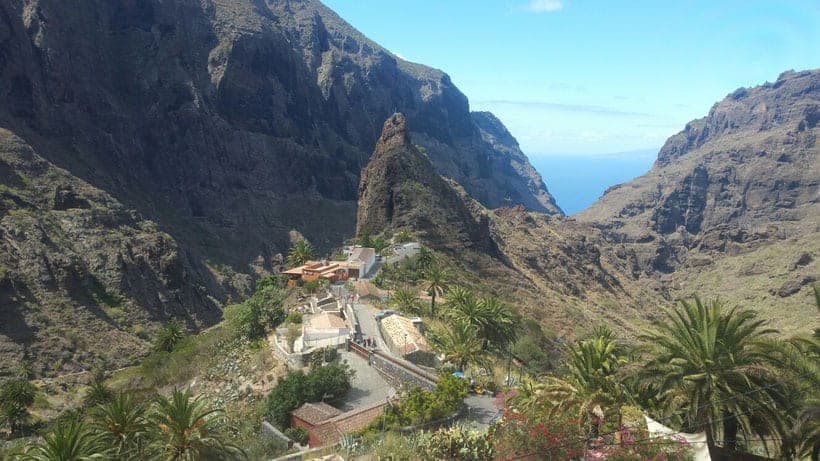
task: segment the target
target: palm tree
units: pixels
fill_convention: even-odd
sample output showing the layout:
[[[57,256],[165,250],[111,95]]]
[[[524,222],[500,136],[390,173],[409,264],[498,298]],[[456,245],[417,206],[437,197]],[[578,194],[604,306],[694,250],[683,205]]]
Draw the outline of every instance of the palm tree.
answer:
[[[508,403],[511,408],[522,413],[529,413],[544,403],[546,386],[544,381],[540,381],[530,378],[525,378],[515,389],[515,394],[508,399]]]
[[[479,300],[468,290],[461,287],[455,287],[448,294],[447,305],[443,315],[453,322],[465,322],[474,326],[477,330],[484,348],[488,349],[491,344],[495,347],[502,348],[513,341],[516,335],[515,329],[517,324],[517,318],[507,305],[495,297],[491,297]]]
[[[486,313],[483,306],[471,291],[462,287],[455,287],[448,292],[445,309],[443,313],[444,317],[452,322],[462,322],[470,324],[477,328],[480,334],[484,329],[488,321]]]
[[[425,247],[421,247],[416,257],[416,264],[417,268],[421,270],[425,270],[434,264],[435,264],[435,257],[432,251]]]
[[[105,384],[104,380],[95,377],[90,382],[84,398],[84,402],[86,406],[94,406],[111,402],[114,398],[114,392]]]
[[[29,448],[20,459],[27,461],[84,461],[102,459],[110,459],[108,449],[102,441],[100,437],[88,431],[80,420],[74,419],[58,423],[54,430],[46,436],[44,441]]]
[[[478,337],[476,327],[468,323],[460,321],[455,321],[450,329],[442,330],[432,330],[429,335],[432,344],[444,354],[445,360],[450,362],[457,366],[459,371],[463,371],[471,364],[475,364],[481,362],[485,354],[481,341]]]
[[[36,387],[25,379],[15,379],[6,382],[0,388],[0,427],[4,426],[8,426],[12,434],[22,429],[29,417],[28,409],[34,402],[37,391]]]
[[[167,323],[160,331],[155,339],[155,350],[159,351],[170,352],[175,348],[178,343],[184,339],[187,333],[182,324],[178,321],[174,319]]]
[[[797,390],[793,393],[795,410],[790,422],[790,429],[784,438],[782,450],[785,456],[797,459],[809,458],[813,460],[820,459],[820,391],[820,328],[815,328],[813,335],[801,335],[786,341],[775,341],[767,345],[767,350],[773,359],[783,364],[788,376],[783,376],[782,379],[789,378]],[[820,310],[820,285],[813,286],[816,307]]]
[[[518,318],[509,306],[496,297],[489,297],[481,300],[481,304],[488,319],[483,334],[484,338],[491,344],[498,349],[502,349],[515,341],[518,322]]]
[[[449,270],[438,265],[433,265],[424,270],[423,288],[431,297],[431,316],[436,317],[436,297],[442,295],[447,291],[452,280],[452,274]]]
[[[133,396],[127,392],[118,395],[109,403],[97,407],[94,422],[95,428],[107,445],[112,448],[116,458],[122,460],[138,460],[144,458],[143,445],[147,436],[148,426],[145,419],[145,410],[144,406],[136,402]]]
[[[617,413],[619,425],[621,417],[620,408],[626,399],[619,378],[620,367],[628,361],[622,354],[620,345],[611,330],[605,329],[594,330],[592,337],[581,340],[568,348],[565,376],[561,378],[557,377],[547,377],[540,393],[542,401],[552,416],[574,410],[578,412],[577,418],[581,426],[596,406],[606,414],[607,409],[614,408]]]
[[[722,426],[724,445],[730,449],[736,449],[738,431],[742,430],[745,435],[781,434],[783,421],[781,409],[787,400],[787,385],[779,382],[777,370],[772,366],[763,344],[768,335],[776,330],[764,328],[765,322],[757,319],[752,311],[733,309],[725,313],[719,300],[703,303],[697,296],[692,303],[683,301],[663,318],[653,322],[653,329],[641,337],[650,345],[651,356],[644,368],[644,377],[651,382],[657,382],[661,392],[660,396],[670,414],[682,413],[685,428],[706,431],[708,446],[714,446],[714,432]]]
[[[308,261],[314,258],[314,251],[310,243],[306,239],[301,239],[292,246],[287,257],[287,262],[288,266],[293,267],[300,266],[304,264]]]
[[[224,442],[216,432],[216,424],[223,418],[223,411],[219,409],[208,409],[203,395],[193,399],[189,390],[174,389],[170,397],[160,396],[156,399],[153,410],[148,418],[153,440],[160,459],[175,461],[191,461],[205,458],[220,459],[245,459],[246,455],[240,448]]]
[[[408,286],[406,286],[395,291],[390,298],[389,305],[393,308],[403,312],[409,313],[415,315],[419,314],[421,310],[421,303],[417,295],[416,290]]]

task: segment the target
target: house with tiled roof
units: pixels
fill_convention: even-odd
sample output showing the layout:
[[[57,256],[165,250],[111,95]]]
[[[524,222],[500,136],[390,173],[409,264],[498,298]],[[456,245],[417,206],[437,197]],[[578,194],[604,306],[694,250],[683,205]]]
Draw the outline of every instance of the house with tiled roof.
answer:
[[[325,403],[306,403],[291,414],[291,426],[303,428],[308,431],[308,444],[312,447],[328,445],[338,442],[345,434],[356,431],[365,427],[383,412],[385,403],[381,403],[343,413],[337,409]]]

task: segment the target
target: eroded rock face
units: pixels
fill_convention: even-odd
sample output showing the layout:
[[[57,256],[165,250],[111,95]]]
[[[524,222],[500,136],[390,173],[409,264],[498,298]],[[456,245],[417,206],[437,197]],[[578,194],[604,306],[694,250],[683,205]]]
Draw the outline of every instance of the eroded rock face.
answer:
[[[406,114],[415,142],[424,147],[437,172],[460,183],[468,193],[490,207],[519,202],[529,209],[560,213],[542,182],[510,136],[498,136],[504,126],[490,128],[470,112],[467,99],[442,71],[403,61],[360,34],[318,1],[193,0],[93,1],[73,3],[56,0],[11,0],[0,3],[0,126],[37,156],[36,163],[23,168],[24,159],[0,166],[0,214],[5,219],[28,209],[32,214],[31,227],[7,223],[0,258],[8,268],[3,279],[22,290],[20,270],[38,274],[24,283],[40,302],[88,286],[91,273],[106,290],[118,293],[151,318],[163,319],[173,315],[191,317],[192,328],[219,316],[219,304],[241,296],[253,285],[249,278],[278,270],[294,229],[322,250],[329,249],[354,233],[360,174],[373,151],[384,120],[397,110]],[[19,259],[10,240],[31,231],[46,216],[71,215],[69,222],[59,221],[51,230],[70,225],[75,238],[96,243],[83,253],[45,231],[36,245],[30,238],[31,258]],[[37,357],[46,341],[40,332],[46,319],[61,330],[66,320],[51,312],[40,323],[25,315],[0,313],[0,321],[31,322],[32,335],[8,343]],[[66,178],[37,191],[49,200],[32,207],[25,195],[14,192],[28,186],[18,173],[36,179],[34,168],[63,170]],[[88,239],[96,233],[121,233],[144,222],[155,223],[156,231],[126,241]],[[105,308],[92,296],[66,300],[66,307],[101,318]],[[145,342],[117,321],[104,321],[93,329],[123,335],[137,345]],[[89,365],[91,357],[71,356],[62,362]],[[108,197],[103,203],[83,193],[91,188]],[[84,335],[83,322],[73,322],[68,330]],[[108,255],[103,262],[88,262],[95,253]],[[48,254],[75,255],[62,261]]]
[[[579,219],[595,223],[626,240],[636,241],[648,223],[658,238],[682,231],[714,240],[709,246],[715,247],[714,236],[718,233],[727,236],[726,227],[738,229],[734,234],[751,236],[770,225],[778,226],[780,234],[794,235],[800,226],[817,215],[820,192],[820,149],[816,142],[818,132],[816,116],[820,103],[820,71],[784,72],[776,82],[749,89],[737,90],[712,108],[707,117],[692,122],[680,133],[670,138],[659,152],[657,162],[647,174],[627,184],[612,188],[589,209],[579,214]]]
[[[820,146],[817,142],[820,107],[820,69],[800,72],[784,72],[775,82],[736,91],[714,105],[706,117],[690,122],[683,131],[669,138],[650,171],[630,182],[610,188],[601,199],[575,218],[600,228],[610,242],[626,245],[633,254],[643,276],[662,280],[675,296],[690,296],[698,292],[704,296],[715,296],[757,307],[785,329],[799,329],[805,325],[800,316],[811,315],[812,303],[807,280],[816,278],[820,205]],[[783,271],[793,272],[788,280],[765,274],[779,274]]]
[[[370,162],[363,172],[359,190],[359,202],[357,220],[357,233],[365,232],[375,234],[388,230],[408,229],[414,232],[427,244],[444,251],[478,250],[493,255],[499,254],[497,248],[489,234],[489,222],[486,216],[474,216],[469,207],[469,199],[459,194],[454,187],[440,176],[432,166],[428,158],[412,144],[405,117],[397,112],[386,120]]]

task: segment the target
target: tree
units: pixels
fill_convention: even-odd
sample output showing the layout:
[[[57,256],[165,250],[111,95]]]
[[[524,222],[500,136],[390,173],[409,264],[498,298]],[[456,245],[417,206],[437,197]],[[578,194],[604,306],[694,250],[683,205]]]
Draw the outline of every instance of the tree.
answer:
[[[653,321],[653,329],[641,337],[650,345],[651,355],[643,370],[645,379],[659,385],[662,399],[669,414],[683,414],[683,424],[686,430],[706,431],[708,446],[714,446],[714,432],[722,426],[724,445],[731,450],[737,448],[737,431],[742,430],[745,435],[758,435],[765,439],[766,434],[778,435],[782,432],[783,418],[780,410],[787,400],[787,385],[779,382],[777,369],[773,367],[763,345],[768,335],[777,331],[763,327],[765,322],[757,319],[753,311],[733,309],[724,313],[721,303],[716,300],[705,303],[696,297],[693,303],[683,300],[663,318]]]
[[[274,277],[261,278],[257,283],[254,294],[246,301],[238,305],[230,306],[224,317],[232,320],[237,331],[249,340],[256,340],[264,337],[268,329],[276,327],[285,320],[286,315],[282,306],[288,292],[283,288],[284,282]]]
[[[406,229],[401,229],[400,231],[396,233],[393,239],[394,243],[400,244],[410,242],[412,237],[411,238],[410,232]]]
[[[786,341],[773,341],[767,345],[767,352],[773,360],[783,364],[784,375],[780,379],[792,381],[795,390],[793,397],[794,411],[789,412],[789,431],[785,434],[781,451],[786,458],[820,460],[820,390],[820,332],[820,328],[815,328],[813,335],[801,335]],[[816,306],[820,312],[820,285],[813,285]]]
[[[351,387],[351,380],[354,373],[346,363],[330,363],[332,364],[313,366],[307,375],[300,369],[279,379],[276,385],[267,397],[267,414],[273,423],[283,429],[289,427],[291,413],[306,402],[337,401],[346,397]]]
[[[453,322],[464,322],[474,326],[477,330],[479,336],[482,340],[482,347],[489,349],[491,345],[499,349],[503,348],[514,340],[516,336],[517,317],[507,305],[496,298],[492,297],[479,300],[468,290],[461,287],[455,287],[448,294],[447,305],[443,315]]]
[[[423,288],[431,297],[431,316],[436,317],[436,297],[442,295],[447,291],[452,280],[452,274],[449,270],[438,265],[432,265],[424,271]]]
[[[509,400],[510,407],[527,414],[536,414],[540,412],[552,418],[574,413],[580,428],[600,409],[605,416],[610,409],[614,409],[618,416],[618,428],[621,424],[620,409],[626,399],[619,378],[620,367],[627,362],[620,346],[610,329],[598,329],[589,337],[581,340],[567,348],[566,353],[567,358],[563,376],[548,376],[538,382],[527,378],[518,387],[515,394]]]
[[[468,365],[478,363],[484,358],[485,354],[481,339],[478,336],[477,328],[473,325],[464,321],[454,321],[450,329],[440,330],[431,330],[430,337],[432,344],[444,354],[445,360],[451,362],[457,367],[459,371],[464,371]]]
[[[354,372],[346,363],[332,363],[323,365],[314,366],[307,375],[305,386],[305,392],[307,401],[315,402],[319,401],[338,402],[344,399],[351,389],[351,382]]]
[[[315,257],[313,248],[307,240],[301,239],[292,246],[288,254],[287,261],[288,266],[293,267],[300,266],[304,264]]]
[[[417,268],[423,271],[424,270],[435,264],[435,257],[432,251],[425,247],[421,247],[416,257],[416,264]]]
[[[242,459],[246,458],[243,450],[222,440],[217,431],[217,424],[225,417],[222,409],[210,409],[204,396],[192,397],[190,390],[174,389],[170,397],[158,396],[155,401],[153,409],[148,418],[154,446],[160,458],[174,461],[208,459]]]
[[[552,414],[564,413],[575,408],[578,412],[578,421],[582,426],[597,406],[605,417],[609,409],[614,409],[618,417],[618,428],[621,424],[621,407],[627,398],[619,376],[619,370],[627,361],[622,349],[611,330],[603,327],[594,331],[590,337],[581,340],[567,349],[567,360],[564,378],[548,377],[543,390],[545,401]]]
[[[145,419],[145,407],[135,401],[134,397],[128,393],[121,393],[108,403],[98,406],[95,411],[94,426],[107,446],[112,448],[114,457],[124,461],[145,459],[144,445],[148,434],[148,426]]]
[[[483,337],[493,346],[499,349],[503,349],[510,344],[514,342],[517,336],[518,317],[509,307],[509,306],[496,297],[489,297],[481,300],[481,304],[487,318],[486,325],[482,333]]]
[[[372,246],[378,255],[382,255],[382,252],[389,247],[389,243],[382,237],[380,236],[372,241]]]
[[[45,436],[44,441],[33,446],[25,452],[21,459],[27,461],[81,461],[110,459],[110,451],[105,445],[99,436],[87,430],[84,424],[79,419],[73,419],[59,422],[52,432]]]
[[[358,245],[362,247],[368,248],[373,247],[373,242],[368,233],[366,230],[362,230],[358,238]]]
[[[110,402],[114,399],[114,392],[105,383],[101,378],[95,377],[90,382],[84,398],[84,402],[86,406],[95,406],[99,404],[104,404]]]
[[[28,420],[29,416],[28,407],[33,404],[37,392],[37,388],[25,379],[15,379],[5,382],[0,389],[0,427],[7,426],[12,433],[20,431]]]
[[[483,330],[487,320],[481,304],[471,291],[462,287],[458,286],[451,289],[448,294],[443,316],[452,322],[463,322],[474,326],[479,330]]]
[[[267,400],[267,414],[271,421],[280,428],[284,429],[290,426],[290,419],[291,413],[304,403],[306,398],[305,390],[307,378],[304,372],[299,369],[283,377],[280,377],[276,385],[269,394]]]
[[[187,333],[182,324],[178,320],[173,319],[163,326],[155,339],[154,349],[157,351],[172,352],[176,345],[186,337]]]
[[[390,298],[389,303],[391,307],[400,311],[415,315],[419,314],[421,311],[421,304],[417,294],[416,290],[408,286],[407,286],[394,291]]]

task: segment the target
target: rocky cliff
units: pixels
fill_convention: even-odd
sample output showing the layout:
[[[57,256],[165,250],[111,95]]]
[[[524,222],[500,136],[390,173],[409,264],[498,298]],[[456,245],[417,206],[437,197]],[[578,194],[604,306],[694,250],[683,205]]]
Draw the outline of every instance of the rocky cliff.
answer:
[[[713,106],[706,117],[690,122],[683,131],[671,137],[659,152],[656,163],[647,174],[628,183],[610,188],[598,202],[577,216],[579,220],[591,223],[604,231],[610,241],[625,245],[644,276],[661,278],[673,294],[688,295],[698,291],[757,306],[779,325],[788,329],[800,329],[802,315],[811,315],[809,284],[818,278],[817,256],[820,209],[820,145],[816,142],[820,131],[820,70],[799,72],[785,72],[774,82],[753,88],[737,90]]]
[[[192,327],[208,323],[218,316],[218,305],[247,292],[255,274],[275,271],[288,247],[291,229],[300,232],[322,251],[353,235],[360,174],[376,144],[383,121],[398,109],[413,125],[415,142],[424,148],[438,173],[454,181],[487,207],[520,203],[529,209],[561,214],[544,185],[500,123],[470,112],[467,100],[443,72],[401,60],[357,32],[316,0],[105,1],[5,0],[0,3],[0,128],[4,129],[0,173],[4,194],[0,212],[3,303],[0,307],[0,342],[17,357],[28,354],[38,371],[67,371],[89,366],[99,355],[120,361],[125,354],[93,347],[118,334],[129,353],[141,353],[155,324],[175,315],[189,319]],[[67,336],[95,339],[85,348],[95,354],[67,354],[57,363],[42,352],[75,342]],[[94,288],[100,296],[72,297],[77,285]],[[1,360],[0,373],[12,362]]]
[[[489,234],[489,218],[485,215],[473,216],[467,205],[468,201],[457,192],[454,185],[449,184],[436,172],[427,156],[411,143],[405,118],[402,114],[397,113],[388,118],[370,161],[363,171],[360,186],[357,219],[357,234],[364,232],[375,234],[388,230],[411,229],[426,243],[438,249],[457,253],[468,249],[496,256],[498,251]]]
[[[363,172],[359,192],[357,231],[372,234],[409,230],[424,244],[446,255],[450,264],[459,268],[458,284],[473,284],[477,290],[488,290],[514,304],[517,310],[559,332],[572,336],[585,328],[605,322],[625,332],[633,331],[640,320],[657,311],[663,300],[650,283],[638,283],[638,274],[622,245],[608,243],[594,226],[563,217],[528,211],[522,206],[488,209],[467,194],[460,185],[439,175],[424,152],[413,144],[409,123],[402,114],[395,114],[387,120],[370,161]],[[483,115],[483,122],[492,123],[495,117]],[[499,137],[506,132],[487,126]]]

